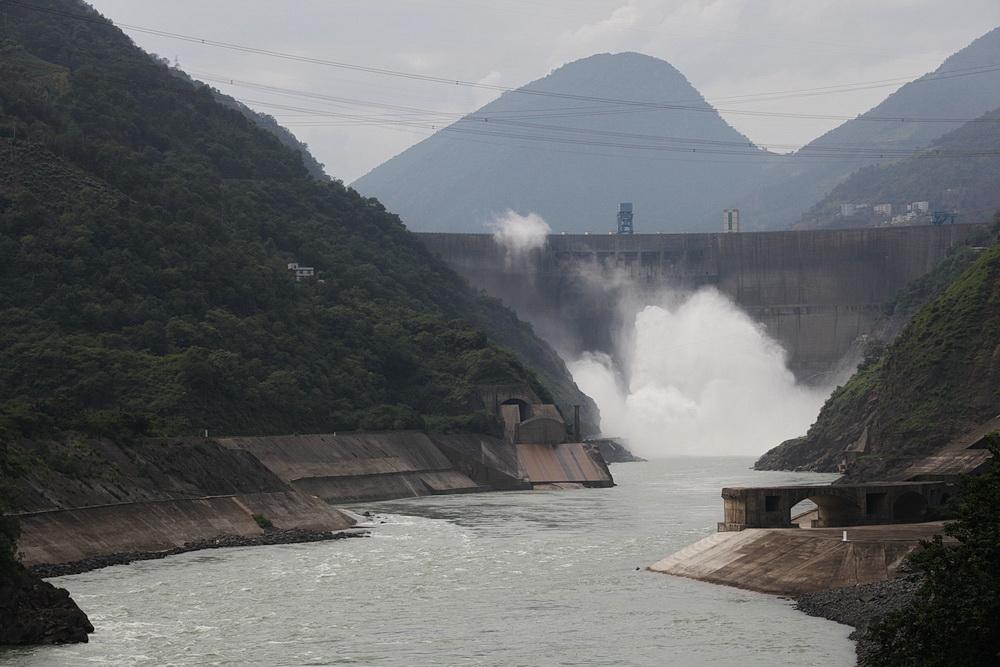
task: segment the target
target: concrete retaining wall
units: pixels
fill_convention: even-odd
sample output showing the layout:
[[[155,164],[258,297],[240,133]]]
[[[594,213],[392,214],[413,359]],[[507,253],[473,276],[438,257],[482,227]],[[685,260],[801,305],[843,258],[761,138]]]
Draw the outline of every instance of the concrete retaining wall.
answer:
[[[523,481],[515,448],[503,440],[483,435],[461,434],[444,435],[431,433],[430,438],[451,461],[455,468],[477,483],[496,490],[523,490],[531,488],[530,483]]]
[[[18,544],[24,564],[29,566],[42,563],[64,563],[98,556],[134,551],[163,551],[193,541],[225,535],[260,535],[263,531],[254,519],[253,514],[263,515],[280,529],[299,528],[314,530],[342,530],[351,527],[354,522],[334,508],[315,498],[294,492],[277,492],[190,499],[175,499],[39,512],[19,516],[22,534]]]
[[[327,476],[303,478],[291,483],[300,492],[316,496],[330,502],[340,503],[391,499],[455,493],[468,493],[489,490],[457,470],[395,473],[360,476]]]
[[[450,469],[451,463],[434,445],[425,433],[413,431],[392,432],[320,434],[221,438],[217,441],[226,447],[250,452],[277,476],[286,482],[312,477],[352,476]]]
[[[223,446],[251,453],[280,478],[301,492],[317,496],[330,502],[353,502],[483,490],[482,486],[458,470],[425,433],[419,432],[384,432],[223,438],[218,440]]]
[[[613,481],[606,467],[599,464],[591,457],[583,443],[568,443],[556,445],[534,444],[520,444],[516,446],[521,470],[532,484],[578,483],[590,486],[613,486]]]
[[[278,529],[298,528],[317,531],[343,530],[355,524],[352,519],[326,502],[356,502],[438,494],[531,488],[523,477],[513,446],[498,439],[472,435],[432,436],[419,432],[386,432],[226,438],[196,442],[189,446],[166,441],[149,441],[136,450],[164,454],[156,460],[169,462],[172,476],[154,469],[162,489],[151,479],[136,492],[161,495],[139,501],[30,512],[19,515],[22,531],[19,545],[25,564],[60,563],[126,552],[156,552],[223,535],[252,536],[263,532],[252,515],[263,515]],[[554,473],[539,481],[564,481],[611,485],[610,477],[577,445],[561,445],[554,454],[552,447],[531,459]],[[180,497],[180,490],[224,483],[247,492],[190,498]],[[85,497],[74,486],[62,495],[68,498]],[[202,469],[205,462],[215,463],[218,467]],[[196,458],[198,452],[211,454],[211,458]],[[126,455],[114,449],[120,459]]]

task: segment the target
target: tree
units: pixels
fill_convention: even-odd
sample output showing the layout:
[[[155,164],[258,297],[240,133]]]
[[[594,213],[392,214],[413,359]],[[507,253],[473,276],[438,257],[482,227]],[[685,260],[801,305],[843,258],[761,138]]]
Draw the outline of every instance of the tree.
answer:
[[[869,637],[877,647],[866,663],[874,666],[911,665],[943,666],[1000,664],[1000,517],[1000,432],[988,436],[988,445],[994,457],[986,474],[964,478],[956,507],[958,519],[946,527],[945,533],[956,540],[958,544],[946,544],[939,535],[931,542],[926,542],[910,559],[911,565],[924,576],[912,605],[889,615],[869,631]]]
[[[12,459],[8,445],[10,438],[10,431],[4,420],[0,418],[0,579],[17,569],[16,547],[20,532],[19,525],[14,517],[3,515],[8,509],[11,493],[9,481],[19,472],[18,467]]]

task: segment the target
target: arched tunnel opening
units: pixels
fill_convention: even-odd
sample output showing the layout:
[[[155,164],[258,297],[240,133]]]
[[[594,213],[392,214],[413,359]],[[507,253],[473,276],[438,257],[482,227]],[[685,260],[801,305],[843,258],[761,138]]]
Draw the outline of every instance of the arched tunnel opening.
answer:
[[[519,412],[519,417],[520,421],[526,421],[530,416],[530,407],[528,403],[520,399],[513,398],[503,401],[502,405],[517,405]]]
[[[791,524],[796,525],[802,528],[808,528],[812,526],[812,521],[817,520],[817,507],[815,503],[808,499],[804,499],[793,506],[790,511]]]
[[[899,496],[893,504],[893,520],[900,523],[909,523],[923,521],[926,515],[927,502],[923,495],[913,491],[909,491]]]
[[[796,524],[803,528],[816,527],[829,527],[855,525],[858,521],[858,507],[852,502],[839,496],[832,495],[816,494],[802,500],[791,508],[791,523]]]

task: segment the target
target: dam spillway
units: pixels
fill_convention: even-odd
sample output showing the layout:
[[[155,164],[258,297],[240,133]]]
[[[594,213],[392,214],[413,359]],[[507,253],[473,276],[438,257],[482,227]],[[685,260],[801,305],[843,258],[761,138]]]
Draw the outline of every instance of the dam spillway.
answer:
[[[571,234],[549,235],[543,247],[513,254],[487,234],[418,233],[425,245],[477,288],[501,299],[548,338],[557,324],[575,339],[558,341],[585,350],[613,351],[615,334],[620,323],[619,300],[612,292],[593,289],[595,284],[614,286],[626,282],[647,297],[666,290],[689,290],[711,285],[731,298],[788,351],[790,367],[801,377],[829,371],[843,356],[859,336],[869,333],[901,288],[930,271],[955,246],[966,242],[986,227],[982,223],[932,226],[737,233],[603,235]]]

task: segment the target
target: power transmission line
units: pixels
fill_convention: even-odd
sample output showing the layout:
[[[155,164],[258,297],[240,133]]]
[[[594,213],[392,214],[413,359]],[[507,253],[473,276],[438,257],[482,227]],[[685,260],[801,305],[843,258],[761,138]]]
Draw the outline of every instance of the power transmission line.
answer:
[[[756,148],[752,141],[736,141],[644,134],[526,122],[538,118],[594,115],[598,112],[588,111],[516,116],[491,112],[466,114],[438,111],[325,95],[317,92],[283,88],[212,75],[197,74],[209,81],[260,90],[286,96],[334,102],[339,105],[354,105],[404,111],[401,115],[385,114],[373,115],[343,114],[344,121],[340,123],[298,122],[298,126],[324,126],[385,124],[421,121],[434,127],[451,123],[480,123],[564,133],[588,134],[627,139],[747,148]],[[907,157],[915,153],[912,148],[894,148],[888,145],[856,144],[825,144],[821,146],[808,146],[801,150],[811,154],[846,153],[882,158]],[[800,148],[796,145],[770,143],[769,147],[790,150]],[[329,117],[332,112],[321,109],[319,115]],[[316,116],[316,111],[298,114],[302,116]],[[507,114],[517,114],[518,110],[508,110]],[[589,107],[569,107],[585,109]],[[613,110],[605,113],[618,113]],[[254,102],[259,105],[266,102]]]
[[[783,112],[771,112],[736,109],[716,109],[703,100],[694,104],[618,99],[538,90],[525,87],[515,88],[432,75],[426,75],[403,71],[306,56],[187,35],[164,30],[122,23],[115,24],[103,18],[38,6],[16,0],[7,0],[8,4],[31,10],[110,27],[118,27],[146,34],[245,53],[250,53],[286,60],[398,78],[508,93],[612,104],[651,109],[685,111],[793,119],[797,118],[813,120],[857,120],[881,122],[913,122],[946,123],[975,122],[980,119],[900,117],[885,117],[865,115],[850,116],[823,114],[806,114]],[[984,66],[984,72],[1000,70],[1000,64]]]
[[[285,106],[261,101],[250,102],[254,104],[318,116],[338,118],[343,122],[388,126],[394,125],[418,129],[443,130],[456,133],[526,141],[615,148],[628,150],[657,151],[752,158],[777,157],[772,153],[761,151],[751,142],[731,142],[693,138],[683,138],[594,130],[522,122],[530,116],[521,116],[521,121],[492,118],[493,127],[484,127],[492,120],[471,115],[462,119],[467,125],[440,123],[426,115],[438,112],[397,105],[369,104],[383,108],[392,108],[404,114],[425,114],[424,121],[395,117],[375,117]],[[509,89],[501,86],[455,81],[456,84],[558,98],[621,105],[607,110],[592,111],[586,107],[569,107],[566,114],[627,113],[646,110],[671,110],[675,109],[716,112],[705,103],[695,106],[596,97],[522,89]],[[903,157],[931,157],[946,158],[991,156],[997,153],[990,150],[964,152],[935,150],[913,151],[881,148],[828,146],[812,149],[806,154],[795,154],[796,158],[827,159],[859,158],[892,159]],[[334,62],[230,44],[135,26],[125,26],[142,31],[173,36],[178,39],[291,59],[448,83],[453,80]],[[13,5],[111,27],[115,27],[103,19],[30,5],[16,0],[7,0]],[[256,84],[250,84],[281,94],[305,95],[309,97],[350,104],[366,102]],[[976,120],[995,122],[994,118],[966,119],[865,117],[869,120],[928,122],[969,122]],[[599,140],[528,132],[499,131],[493,128],[498,124],[519,127],[523,130],[554,132],[562,134],[584,134],[605,137]],[[751,115],[766,115],[783,117],[840,118],[845,117],[741,111]],[[955,75],[991,71],[1000,67],[992,65],[953,71]],[[471,122],[482,122],[482,127],[468,127]],[[561,114],[546,113],[543,118]]]
[[[457,123],[441,127],[423,121],[385,120],[367,116],[284,105],[260,100],[241,99],[244,104],[267,108],[272,108],[301,113],[362,121],[376,125],[385,124],[486,136],[506,137],[530,141],[576,145],[621,148],[627,149],[685,153],[700,153],[712,155],[731,155],[768,157],[779,157],[775,154],[762,152],[751,143],[741,144],[747,148],[739,151],[734,147],[711,145],[689,147],[675,146],[663,143],[628,143],[621,141],[586,139],[540,134],[523,134],[486,129],[486,123],[481,127],[464,127]],[[860,151],[853,153],[833,151],[826,153],[820,148],[813,157],[822,157],[826,159],[856,159],[860,157],[894,159],[906,157],[950,158],[965,157],[983,157],[1000,155],[1000,151],[983,150],[979,151],[949,151],[937,149],[924,149],[906,152],[902,151]],[[588,132],[579,127],[579,131]],[[693,140],[707,142],[711,140]]]

